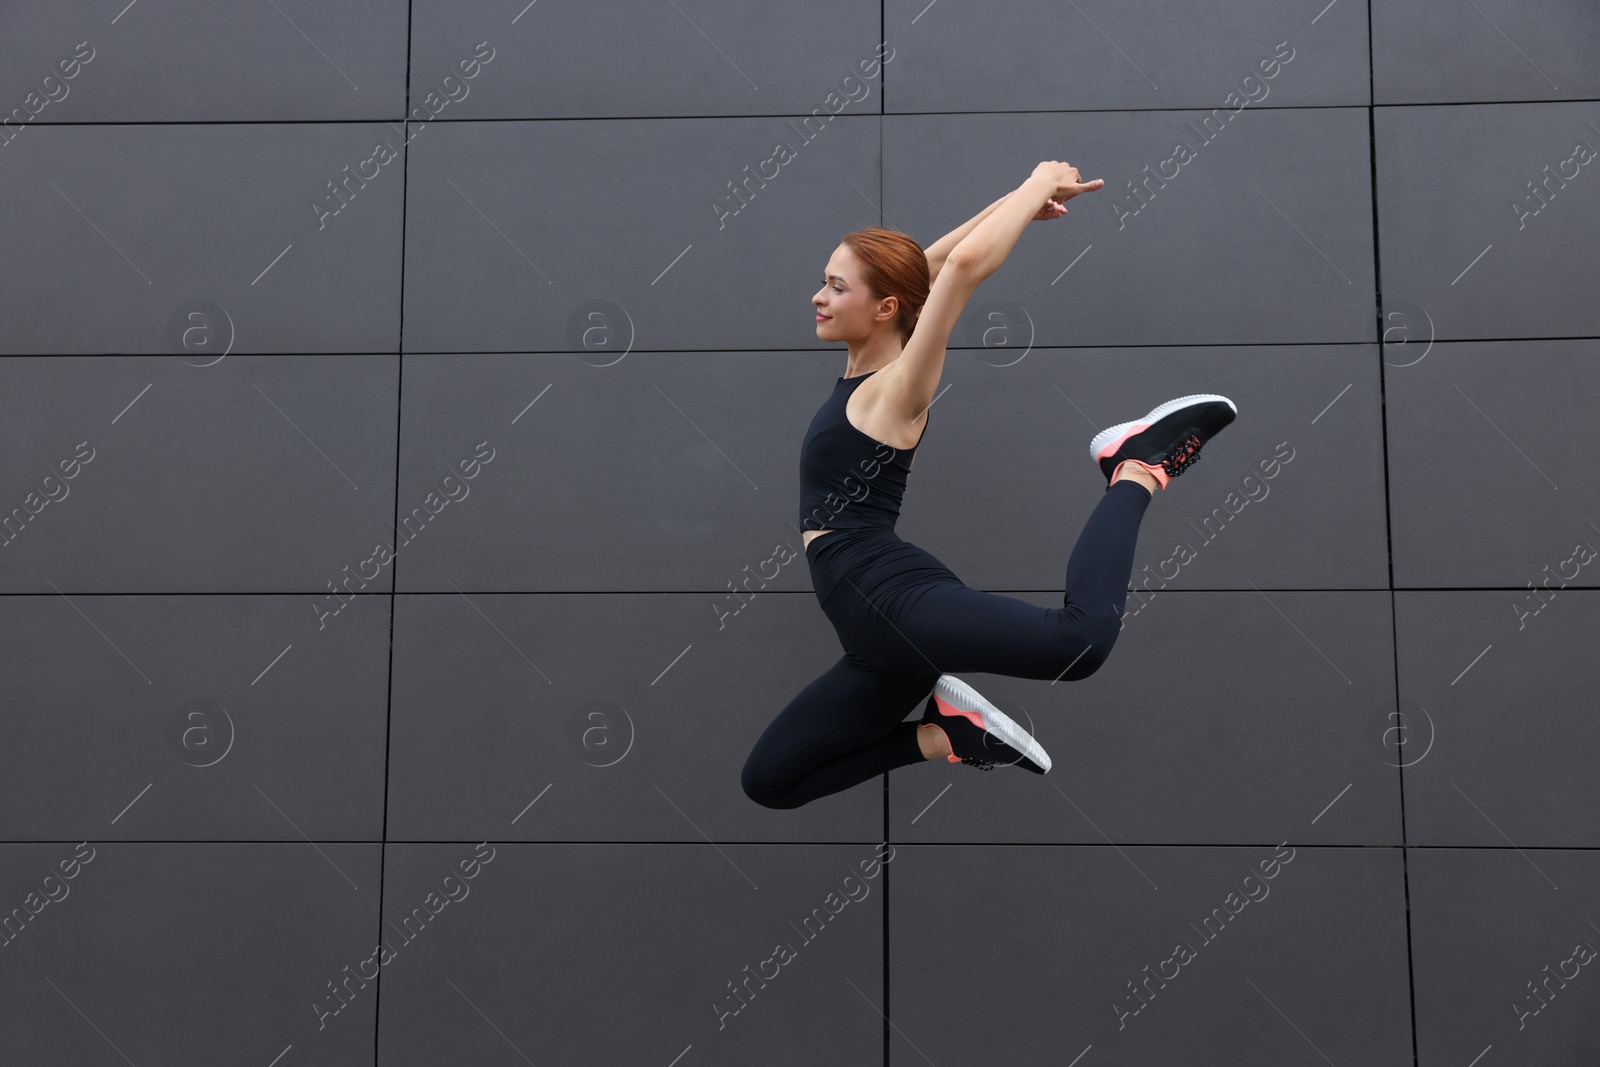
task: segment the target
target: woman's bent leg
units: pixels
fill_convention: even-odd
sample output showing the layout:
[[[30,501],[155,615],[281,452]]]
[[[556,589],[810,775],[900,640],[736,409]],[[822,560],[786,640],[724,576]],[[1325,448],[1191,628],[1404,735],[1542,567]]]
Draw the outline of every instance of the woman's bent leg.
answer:
[[[1084,527],[1069,558],[1062,608],[1043,608],[1012,597],[979,591],[954,582],[932,584],[911,599],[895,626],[907,643],[914,645],[918,656],[946,673],[979,672],[1019,677],[1077,680],[1092,674],[1107,659],[1120,631],[1140,524],[1152,494],[1133,480],[1120,480],[1107,489]]]
[[[916,721],[902,721],[931,691],[938,674],[895,676],[876,673],[851,663],[847,655],[803,689],[772,721],[755,744],[742,771],[741,783],[747,795],[757,803],[774,808],[793,808],[867,780],[886,771],[924,760],[916,738]]]

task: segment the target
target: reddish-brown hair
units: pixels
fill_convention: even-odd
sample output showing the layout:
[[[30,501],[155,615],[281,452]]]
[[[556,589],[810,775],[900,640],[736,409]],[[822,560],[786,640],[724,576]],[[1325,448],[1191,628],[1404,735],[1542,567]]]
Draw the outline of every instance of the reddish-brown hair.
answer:
[[[869,227],[845,234],[841,241],[862,264],[865,284],[879,298],[894,296],[900,301],[896,325],[903,338],[909,339],[930,291],[930,272],[925,252],[919,243],[903,233],[879,227]]]

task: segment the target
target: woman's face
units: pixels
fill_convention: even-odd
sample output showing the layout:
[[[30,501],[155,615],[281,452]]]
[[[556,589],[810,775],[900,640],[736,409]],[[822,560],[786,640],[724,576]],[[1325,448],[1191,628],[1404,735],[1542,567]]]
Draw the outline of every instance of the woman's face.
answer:
[[[898,302],[894,297],[883,298],[872,295],[863,282],[859,262],[847,246],[841,244],[835,251],[825,267],[822,286],[813,297],[813,304],[817,313],[816,332],[819,339],[837,341],[866,337],[883,324],[891,323],[898,312]]]

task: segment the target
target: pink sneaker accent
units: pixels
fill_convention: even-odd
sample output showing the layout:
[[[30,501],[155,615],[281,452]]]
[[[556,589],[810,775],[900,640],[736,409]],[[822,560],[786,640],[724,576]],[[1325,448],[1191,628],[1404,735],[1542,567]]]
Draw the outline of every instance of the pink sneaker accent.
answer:
[[[1148,471],[1156,478],[1161,488],[1166,488],[1171,478],[1161,466],[1148,464],[1137,460],[1129,459],[1119,463],[1113,471],[1112,478],[1114,482],[1122,467],[1130,463],[1136,464]]]
[[[966,718],[979,728],[988,731],[988,726],[979,711],[965,711],[957,708],[934,693],[933,698],[937,706],[941,709],[943,714],[955,716],[961,716]]]
[[[965,717],[980,729],[987,731],[988,726],[979,712],[960,710],[935,694],[933,699],[943,714]],[[950,745],[948,734],[940,728],[941,733],[945,734],[946,742],[952,749],[951,754],[945,758],[950,762],[957,763],[961,762],[961,758],[953,752],[953,745]]]
[[[1002,748],[1009,747],[1021,754],[1021,758],[1013,763],[1007,763],[973,754],[965,758],[956,751],[956,746],[951,742],[948,761],[954,763],[972,762],[984,769],[994,766],[1021,766],[1035,773],[1047,773],[1050,768],[1050,757],[1025,730],[960,679],[949,675],[941,675],[935,685],[935,692],[930,695],[928,711],[924,715],[962,717],[975,726],[982,746],[986,748],[990,737]],[[940,726],[948,743],[951,739],[948,729]],[[968,744],[966,731],[962,732],[964,744]]]
[[[1137,422],[1129,425],[1124,433],[1113,441],[1109,442],[1095,457],[1096,462],[1114,454],[1127,439],[1137,433],[1149,428],[1152,423],[1146,422]]]
[[[1113,441],[1109,442],[1095,457],[1097,461],[1114,455],[1126,440],[1148,428],[1153,423],[1145,422],[1137,422],[1130,425],[1125,432]],[[1164,489],[1170,481],[1170,477],[1161,466],[1128,459],[1119,464],[1113,469],[1112,480],[1116,479],[1118,473],[1126,463],[1135,463],[1149,471],[1157,480],[1160,486]]]

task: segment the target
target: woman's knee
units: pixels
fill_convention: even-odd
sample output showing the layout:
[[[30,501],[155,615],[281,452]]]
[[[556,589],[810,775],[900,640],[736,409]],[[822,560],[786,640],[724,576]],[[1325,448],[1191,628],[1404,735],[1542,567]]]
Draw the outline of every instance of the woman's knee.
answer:
[[[747,797],[761,806],[776,809],[785,809],[800,806],[786,799],[788,790],[777,785],[771,773],[764,768],[754,752],[746,762],[741,774],[741,786]]]
[[[1075,640],[1071,642],[1068,652],[1069,659],[1063,671],[1063,676],[1070,680],[1078,680],[1094,674],[1108,659],[1120,632],[1120,618],[1113,613],[1106,617],[1087,618],[1078,631]]]
[[[1074,681],[1083,679],[1095,673],[1106,660],[1106,651],[1097,648],[1094,644],[1088,644],[1080,649],[1067,660],[1066,664],[1058,676],[1060,680]]]

